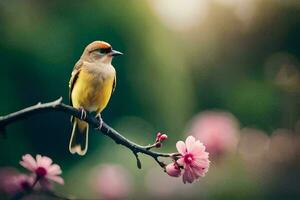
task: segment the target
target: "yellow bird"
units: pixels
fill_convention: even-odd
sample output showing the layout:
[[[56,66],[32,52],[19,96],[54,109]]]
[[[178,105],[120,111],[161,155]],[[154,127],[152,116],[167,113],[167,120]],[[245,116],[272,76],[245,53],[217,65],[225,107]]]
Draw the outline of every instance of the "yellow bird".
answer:
[[[96,115],[99,120],[99,128],[101,128],[103,122],[101,116],[101,112],[107,105],[116,86],[116,73],[114,68],[111,63],[114,56],[122,55],[122,53],[112,49],[111,45],[103,41],[94,41],[85,48],[81,57],[74,67],[69,84],[69,91],[70,105],[81,110],[81,119],[71,117],[71,121],[73,124],[73,128],[69,145],[69,151],[74,154],[85,155],[88,147],[88,138],[89,124],[82,120],[86,117],[86,111],[91,112],[96,112]]]

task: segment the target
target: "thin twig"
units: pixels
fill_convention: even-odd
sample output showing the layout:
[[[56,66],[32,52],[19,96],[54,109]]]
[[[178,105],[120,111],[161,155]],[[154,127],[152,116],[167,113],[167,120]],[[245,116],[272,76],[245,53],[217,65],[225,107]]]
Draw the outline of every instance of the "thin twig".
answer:
[[[40,113],[45,113],[53,111],[58,111],[75,117],[80,118],[81,114],[81,111],[71,106],[62,103],[62,96],[60,98],[54,101],[46,103],[42,103],[40,102],[37,104],[18,111],[4,116],[0,116],[0,130],[5,131],[6,126],[19,120],[24,119],[32,115]],[[166,166],[162,162],[157,159],[160,157],[169,157],[175,154],[165,153],[161,153],[153,151],[147,146],[143,146],[135,143],[122,135],[105,123],[104,122],[100,130],[103,134],[109,137],[116,142],[116,143],[126,147],[132,151],[136,158],[138,167],[141,168],[141,163],[138,157],[138,152],[150,156],[162,167]],[[87,117],[83,120],[85,121],[95,128],[99,127],[99,122],[94,116],[87,112]]]

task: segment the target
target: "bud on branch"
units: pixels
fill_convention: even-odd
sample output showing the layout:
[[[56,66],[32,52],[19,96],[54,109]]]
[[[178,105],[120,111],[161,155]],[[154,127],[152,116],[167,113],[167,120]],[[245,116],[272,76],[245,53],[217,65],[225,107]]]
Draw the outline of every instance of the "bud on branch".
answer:
[[[116,143],[126,147],[132,151],[136,158],[138,168],[141,168],[141,162],[137,154],[141,153],[150,156],[171,176],[180,176],[179,170],[184,169],[183,178],[183,183],[192,182],[200,177],[204,176],[208,169],[209,165],[208,154],[205,150],[205,146],[191,135],[187,138],[185,143],[182,141],[177,142],[176,146],[179,153],[161,153],[150,150],[153,148],[160,148],[163,141],[167,140],[168,136],[158,132],[154,144],[146,146],[139,145],[126,138],[108,125],[104,121],[101,130],[97,129],[105,135],[109,137],[116,142]],[[6,126],[17,121],[38,113],[42,113],[54,111],[58,111],[79,118],[81,115],[81,111],[70,106],[62,103],[62,97],[52,102],[46,103],[38,103],[38,104],[10,114],[0,117],[0,131],[4,134]],[[92,115],[88,113],[84,121],[85,121],[95,128],[99,127],[98,120]],[[173,161],[173,165],[167,165],[158,159],[161,157],[170,157]]]

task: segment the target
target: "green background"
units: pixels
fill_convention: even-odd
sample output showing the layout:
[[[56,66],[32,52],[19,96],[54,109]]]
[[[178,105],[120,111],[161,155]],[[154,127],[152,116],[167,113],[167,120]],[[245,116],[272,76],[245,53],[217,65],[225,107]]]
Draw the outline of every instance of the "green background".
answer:
[[[296,124],[299,119],[300,70],[299,66],[300,50],[300,4],[296,1],[254,0],[255,10],[249,21],[240,20],[235,11],[236,7],[246,2],[235,0],[232,6],[215,1],[205,1],[209,7],[204,21],[194,17],[193,28],[174,29],[161,18],[154,7],[160,1],[92,1],[0,0],[0,86],[1,92],[0,105],[0,116],[31,105],[54,100],[61,96],[68,104],[68,83],[72,69],[86,45],[95,40],[103,40],[108,42],[117,50],[124,52],[124,56],[112,60],[117,72],[117,87],[108,106],[102,114],[105,121],[125,136],[141,144],[152,143],[158,130],[168,134],[169,139],[161,150],[165,152],[175,151],[175,142],[186,137],[185,131],[192,117],[202,111],[215,109],[228,111],[238,118],[242,127],[253,127],[264,131],[269,135],[278,128],[288,129],[297,134]],[[89,150],[86,156],[81,157],[68,153],[68,142],[71,130],[69,116],[59,113],[47,113],[33,116],[8,127],[8,139],[0,141],[0,166],[17,166],[21,156],[27,153],[47,155],[62,167],[66,185],[56,187],[62,193],[88,197],[96,197],[94,193],[87,183],[86,178],[94,167],[102,163],[113,163],[120,164],[130,172],[133,182],[130,198],[137,199],[143,196],[151,198],[154,194],[148,191],[144,181],[148,171],[157,165],[149,158],[142,156],[143,170],[137,170],[135,163],[135,159],[129,150],[117,145],[108,138],[94,131],[90,132]],[[271,178],[279,174],[271,174],[265,178],[271,180],[272,184],[263,183],[245,172],[245,167],[239,158],[230,158],[225,167],[212,163],[211,173],[218,167],[219,181],[213,180],[210,175],[192,186],[182,185],[192,191],[186,198],[221,199],[238,199],[246,197],[256,197],[272,199],[293,198],[299,197],[299,183],[294,180],[299,174],[299,160],[293,161],[283,170],[282,179],[275,181]],[[281,65],[293,66],[288,71],[278,78]],[[160,176],[167,176],[160,170]],[[171,0],[168,7],[174,6]]]

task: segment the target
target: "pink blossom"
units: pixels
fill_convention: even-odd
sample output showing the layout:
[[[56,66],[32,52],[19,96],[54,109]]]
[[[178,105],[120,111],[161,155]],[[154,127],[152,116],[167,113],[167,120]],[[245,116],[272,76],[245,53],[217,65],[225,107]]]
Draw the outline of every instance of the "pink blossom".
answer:
[[[158,199],[156,200],[165,199],[163,200],[172,199],[195,199],[195,195],[194,188],[195,190],[196,188],[197,192],[205,188],[203,187],[198,187],[198,185],[190,184],[189,185],[183,184],[181,179],[172,177],[163,173],[159,165],[154,165],[154,167],[147,170],[145,176],[144,182],[145,188],[146,189],[142,191],[142,195],[147,197],[144,199],[154,199],[152,200]],[[139,198],[142,199],[144,198]]]
[[[32,172],[35,173],[36,177],[41,179],[41,183],[45,183],[46,184],[48,180],[50,180],[56,182],[60,184],[64,184],[64,180],[59,176],[62,172],[59,165],[55,164],[52,164],[52,159],[46,156],[37,155],[35,160],[30,154],[27,154],[22,157],[22,161],[20,161],[20,165]]]
[[[183,182],[186,183],[186,182],[191,183],[195,180],[201,177],[203,177],[208,170],[210,161],[208,160],[209,156],[208,152],[205,151],[205,147],[200,141],[195,139],[196,138],[192,136],[188,136],[185,142],[181,141],[177,141],[176,145],[178,152],[183,156],[177,160],[177,163],[184,168],[183,178]]]
[[[18,173],[17,171],[11,168],[2,168],[0,171],[0,191],[1,191],[11,196],[12,196],[18,193],[23,192],[30,189],[34,181],[33,177],[28,176],[23,174]]]
[[[181,171],[177,163],[171,163],[167,165],[166,168],[166,173],[171,176],[175,177],[179,177],[181,175]]]
[[[101,198],[109,200],[114,199],[126,199],[128,196],[131,190],[131,180],[129,174],[129,173],[126,169],[121,166],[113,164],[106,164],[100,166],[95,169],[91,175],[91,182],[92,187]]]
[[[231,114],[226,112],[216,111],[206,111],[196,116],[192,121],[190,129],[188,133],[194,136],[202,142],[203,142],[206,147],[207,151],[213,156],[218,156],[228,152],[231,152],[235,150],[238,142],[239,131],[240,131],[239,127],[239,123],[237,119]]]

